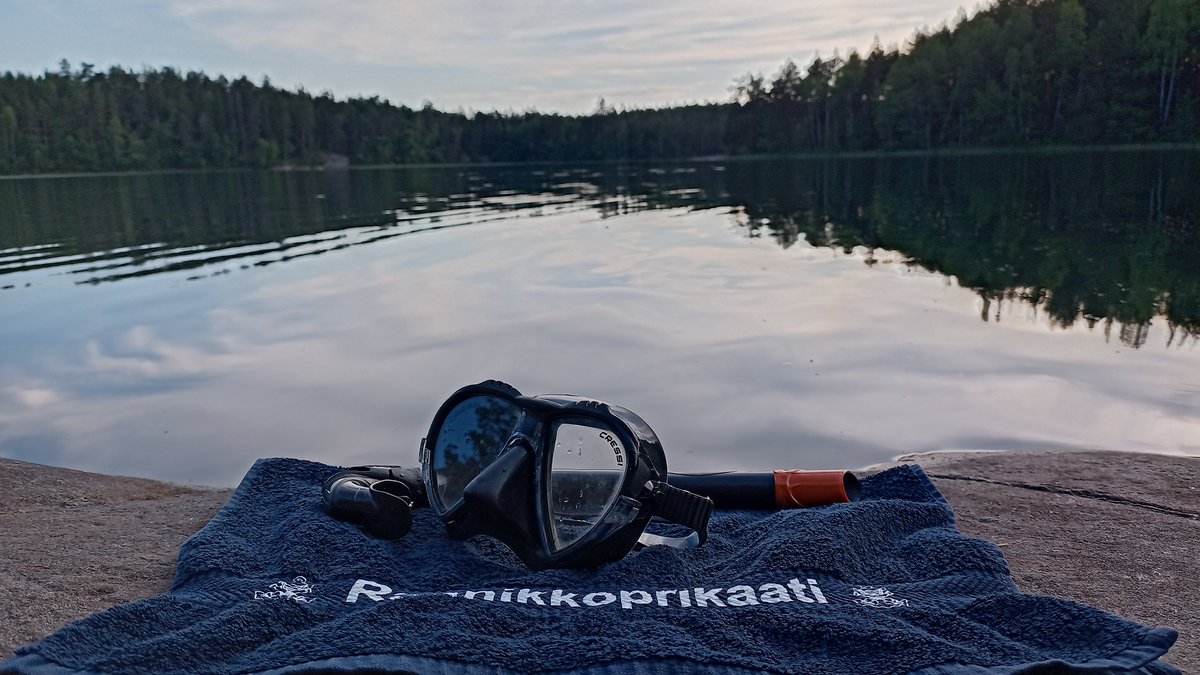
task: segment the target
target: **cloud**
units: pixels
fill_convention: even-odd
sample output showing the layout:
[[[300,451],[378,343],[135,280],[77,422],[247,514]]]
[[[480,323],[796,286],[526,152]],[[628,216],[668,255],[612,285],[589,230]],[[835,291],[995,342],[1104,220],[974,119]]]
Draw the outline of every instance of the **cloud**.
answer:
[[[876,33],[887,42],[901,42],[919,27],[950,19],[958,5],[948,0],[919,0],[898,9],[879,0],[837,3],[807,2],[769,2],[746,5],[710,0],[646,3],[629,0],[602,2],[547,3],[521,0],[500,4],[466,0],[426,3],[368,0],[336,4],[315,0],[172,0],[168,9],[176,19],[245,55],[269,52],[285,57],[344,68],[369,67],[392,75],[392,83],[379,82],[382,88],[402,83],[431,92],[443,108],[462,106],[477,109],[529,106],[528,88],[555,94],[537,99],[572,103],[570,112],[579,112],[581,97],[589,106],[601,94],[619,103],[640,106],[724,98],[726,84],[745,71],[773,70],[784,58],[810,59],[816,51],[830,56],[835,49],[867,49]]]
[[[0,389],[0,393],[4,398],[16,403],[27,409],[39,408],[59,402],[62,397],[58,392],[51,388],[39,385],[31,385],[21,386],[11,385]]]
[[[80,370],[90,378],[113,384],[120,383],[134,383],[145,384],[157,381],[206,376],[226,370],[243,359],[210,346],[187,345],[159,337],[154,330],[146,326],[134,326],[109,341],[90,339],[84,344]]]

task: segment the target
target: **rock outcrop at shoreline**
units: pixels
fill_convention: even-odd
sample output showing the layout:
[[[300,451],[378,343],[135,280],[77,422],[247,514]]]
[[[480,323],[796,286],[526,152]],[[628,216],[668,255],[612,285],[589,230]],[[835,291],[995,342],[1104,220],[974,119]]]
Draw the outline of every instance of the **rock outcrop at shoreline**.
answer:
[[[1149,626],[1171,626],[1181,635],[1166,660],[1186,672],[1200,672],[1200,569],[1194,561],[1200,548],[1200,458],[1102,452],[933,454],[904,456],[897,461],[920,463],[952,505],[963,533],[992,541],[1003,549],[1016,583],[1024,592],[1057,596],[1083,602]],[[164,593],[170,588],[179,545],[212,518],[234,490],[177,485],[144,479],[115,477],[0,459],[0,588],[0,660],[22,645],[41,639],[67,623],[120,604]]]

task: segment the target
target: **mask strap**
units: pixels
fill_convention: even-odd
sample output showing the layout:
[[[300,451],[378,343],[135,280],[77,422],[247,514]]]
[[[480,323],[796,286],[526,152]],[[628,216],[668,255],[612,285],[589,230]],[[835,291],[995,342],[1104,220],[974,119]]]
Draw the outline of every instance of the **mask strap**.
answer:
[[[654,515],[665,520],[690,528],[693,532],[684,537],[669,537],[643,532],[638,542],[645,545],[667,545],[679,548],[692,548],[700,546],[706,541],[708,523],[713,507],[712,500],[685,490],[671,486],[665,482],[654,482],[651,500]]]

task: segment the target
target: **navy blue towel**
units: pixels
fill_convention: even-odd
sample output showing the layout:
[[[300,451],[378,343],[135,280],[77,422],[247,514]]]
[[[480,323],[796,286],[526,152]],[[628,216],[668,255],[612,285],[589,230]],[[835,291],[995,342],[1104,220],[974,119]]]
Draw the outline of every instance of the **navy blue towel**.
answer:
[[[398,670],[431,673],[617,672],[1010,674],[1050,668],[1178,673],[1156,661],[1177,637],[1171,628],[1149,629],[1073,601],[1019,594],[1000,551],[990,543],[960,534],[948,504],[918,467],[894,468],[863,480],[863,501],[817,509],[713,514],[708,544],[697,550],[649,547],[598,570],[529,572],[494,539],[449,540],[431,512],[418,510],[413,531],[398,543],[375,540],[323,513],[318,488],[334,467],[299,460],[271,459],[257,461],[221,513],[182,546],[174,588],[164,595],[112,609],[66,627],[41,642],[20,649],[0,670],[37,673],[282,673]]]

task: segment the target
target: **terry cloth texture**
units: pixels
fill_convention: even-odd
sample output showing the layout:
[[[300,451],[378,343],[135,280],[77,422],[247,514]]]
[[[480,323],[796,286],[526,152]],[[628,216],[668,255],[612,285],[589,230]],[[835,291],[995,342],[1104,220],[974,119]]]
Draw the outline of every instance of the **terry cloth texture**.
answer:
[[[276,673],[376,671],[489,674],[539,672],[606,673],[896,673],[993,675],[1040,672],[1179,672],[1156,661],[1177,637],[1169,628],[1148,629],[1085,605],[1017,592],[999,548],[958,532],[950,506],[918,467],[898,467],[864,479],[858,503],[805,510],[713,513],[708,544],[692,551],[652,546],[597,570],[529,572],[503,547],[487,537],[452,542],[429,510],[418,510],[412,532],[398,543],[376,540],[322,512],[319,486],[336,468],[301,460],[265,459],[256,462],[222,512],[182,546],[175,585],[166,595],[104,611],[21,650],[0,666],[0,671],[39,673]]]

